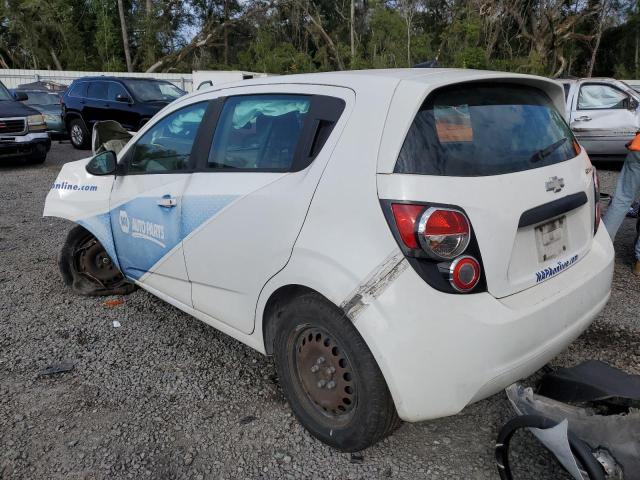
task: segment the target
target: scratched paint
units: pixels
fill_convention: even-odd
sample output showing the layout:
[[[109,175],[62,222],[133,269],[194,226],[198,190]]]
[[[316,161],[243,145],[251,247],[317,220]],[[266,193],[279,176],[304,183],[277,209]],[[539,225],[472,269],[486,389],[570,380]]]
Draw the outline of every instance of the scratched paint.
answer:
[[[389,285],[408,267],[408,263],[401,251],[396,251],[377,267],[367,276],[365,281],[353,291],[341,305],[341,308],[353,322],[363,310],[384,292]]]

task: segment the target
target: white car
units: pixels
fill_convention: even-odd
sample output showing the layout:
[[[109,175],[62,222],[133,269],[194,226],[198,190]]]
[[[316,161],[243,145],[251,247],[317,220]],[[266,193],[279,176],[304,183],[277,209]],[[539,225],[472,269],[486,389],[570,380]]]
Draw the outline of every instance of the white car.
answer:
[[[314,74],[258,79],[195,93],[175,101],[144,126],[117,156],[111,152],[64,165],[46,201],[44,215],[66,218],[78,224],[70,232],[59,260],[64,279],[74,291],[85,294],[125,293],[138,286],[263,353],[274,356],[281,385],[297,418],[316,438],[345,451],[359,451],[389,434],[402,420],[415,422],[454,414],[542,367],[585,330],[609,299],[614,255],[610,237],[599,224],[598,185],[593,167],[563,118],[564,96],[561,85],[540,77],[468,70],[408,69]]]

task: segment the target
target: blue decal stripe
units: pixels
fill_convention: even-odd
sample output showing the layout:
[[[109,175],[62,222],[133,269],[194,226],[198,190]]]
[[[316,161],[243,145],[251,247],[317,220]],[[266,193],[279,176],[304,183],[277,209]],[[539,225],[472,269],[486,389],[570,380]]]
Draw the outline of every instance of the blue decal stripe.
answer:
[[[183,196],[180,203],[175,208],[163,208],[158,206],[159,197],[139,197],[113,208],[110,212],[87,218],[77,222],[91,232],[101,243],[109,255],[128,278],[138,280],[158,263],[186,237],[241,196],[228,195]]]

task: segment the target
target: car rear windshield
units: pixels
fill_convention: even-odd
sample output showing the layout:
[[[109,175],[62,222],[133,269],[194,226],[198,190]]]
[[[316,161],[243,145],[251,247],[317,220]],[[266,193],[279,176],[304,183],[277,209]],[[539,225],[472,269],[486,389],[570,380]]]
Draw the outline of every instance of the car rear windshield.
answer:
[[[427,98],[417,114],[405,140],[395,167],[395,173],[451,176],[483,176],[509,173],[542,167],[565,161],[577,155],[577,147],[570,129],[547,95],[537,88],[506,84],[493,85],[479,84],[463,84],[438,90]]]

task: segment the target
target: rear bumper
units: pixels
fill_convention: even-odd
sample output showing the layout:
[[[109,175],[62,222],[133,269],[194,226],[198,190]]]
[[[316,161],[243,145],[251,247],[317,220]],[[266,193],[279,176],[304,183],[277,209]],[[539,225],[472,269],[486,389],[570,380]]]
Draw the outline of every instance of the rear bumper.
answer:
[[[47,153],[51,146],[51,140],[47,132],[40,133],[29,133],[24,135],[10,136],[0,136],[0,160],[27,157],[38,157]]]
[[[534,372],[563,350],[587,328],[606,303],[610,294],[614,254],[610,239],[604,228],[600,228],[589,253],[581,260],[563,273],[535,287],[499,300],[486,293],[471,295],[449,295],[434,291],[408,267],[384,292],[355,318],[354,323],[369,345],[386,379],[400,417],[407,421],[419,421],[455,414],[469,404],[492,395],[513,382]]]

